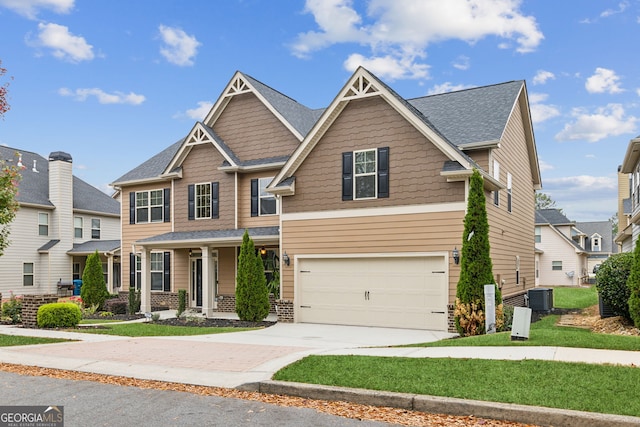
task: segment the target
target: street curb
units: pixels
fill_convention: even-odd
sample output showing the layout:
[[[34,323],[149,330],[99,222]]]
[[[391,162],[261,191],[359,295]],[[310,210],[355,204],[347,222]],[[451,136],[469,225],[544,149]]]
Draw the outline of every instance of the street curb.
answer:
[[[542,407],[460,399],[454,398],[370,390],[278,381],[263,381],[258,383],[245,384],[242,388],[269,394],[287,395],[320,400],[343,401],[367,405],[390,407],[429,413],[477,417],[518,422],[540,426],[587,427],[627,427],[640,425],[640,417],[626,416]]]

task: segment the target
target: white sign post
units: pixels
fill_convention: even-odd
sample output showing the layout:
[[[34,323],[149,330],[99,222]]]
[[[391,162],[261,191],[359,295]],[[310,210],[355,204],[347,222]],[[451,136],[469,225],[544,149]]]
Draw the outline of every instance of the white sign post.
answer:
[[[484,285],[485,307],[485,324],[486,334],[496,333],[496,323],[495,300],[495,284],[488,284]]]

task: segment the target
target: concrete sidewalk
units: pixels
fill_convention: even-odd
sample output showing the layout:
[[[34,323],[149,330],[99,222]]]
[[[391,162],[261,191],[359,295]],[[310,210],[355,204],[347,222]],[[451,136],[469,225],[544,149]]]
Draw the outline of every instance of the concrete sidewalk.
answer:
[[[0,326],[0,334],[63,338],[78,341],[50,344],[9,347],[0,347],[0,362],[197,385],[258,390],[263,392],[296,395],[309,398],[349,400],[353,402],[435,412],[498,418],[540,425],[586,425],[609,426],[640,425],[640,418],[615,416],[503,404],[390,393],[275,382],[270,380],[277,370],[308,355],[360,355],[421,358],[473,358],[503,360],[519,360],[528,359],[640,366],[640,352],[557,347],[516,346],[512,347],[393,347],[398,345],[431,342],[449,338],[455,334],[431,331],[310,324],[278,323],[265,329],[233,333],[172,337],[147,337],[135,338],[4,326]],[[219,317],[234,318],[234,313],[220,313]],[[172,317],[174,312],[160,312],[162,317]]]

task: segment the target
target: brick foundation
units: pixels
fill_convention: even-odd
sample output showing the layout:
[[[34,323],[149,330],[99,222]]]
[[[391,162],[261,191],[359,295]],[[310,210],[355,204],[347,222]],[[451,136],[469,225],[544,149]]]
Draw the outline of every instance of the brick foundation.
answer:
[[[293,301],[285,300],[276,300],[277,310],[277,318],[278,322],[287,323],[293,323],[294,319],[294,310]]]
[[[22,325],[26,328],[37,328],[37,313],[40,306],[50,303],[54,303],[58,301],[58,295],[24,295],[22,301]]]
[[[235,295],[219,295],[217,299],[217,307],[216,311],[221,312],[236,312]],[[276,314],[276,305],[281,301],[277,301],[273,295],[269,295],[270,310],[269,311],[270,314]]]

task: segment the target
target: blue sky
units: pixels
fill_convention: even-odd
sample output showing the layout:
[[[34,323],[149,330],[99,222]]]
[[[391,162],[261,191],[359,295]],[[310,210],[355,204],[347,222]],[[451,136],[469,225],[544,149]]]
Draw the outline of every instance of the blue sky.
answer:
[[[326,107],[359,64],[366,67],[406,98],[520,79],[527,81],[544,191],[551,196],[570,219],[577,221],[607,220],[616,212],[617,174],[629,140],[640,134],[640,69],[638,37],[640,30],[640,0],[523,1],[511,0],[235,0],[219,1],[135,0],[0,0],[1,62],[8,71],[0,84],[8,82],[11,109],[0,123],[0,144],[48,155],[52,151],[65,151],[73,155],[75,175],[109,193],[108,184],[188,133],[196,121],[202,119],[237,69],[312,108]]]

